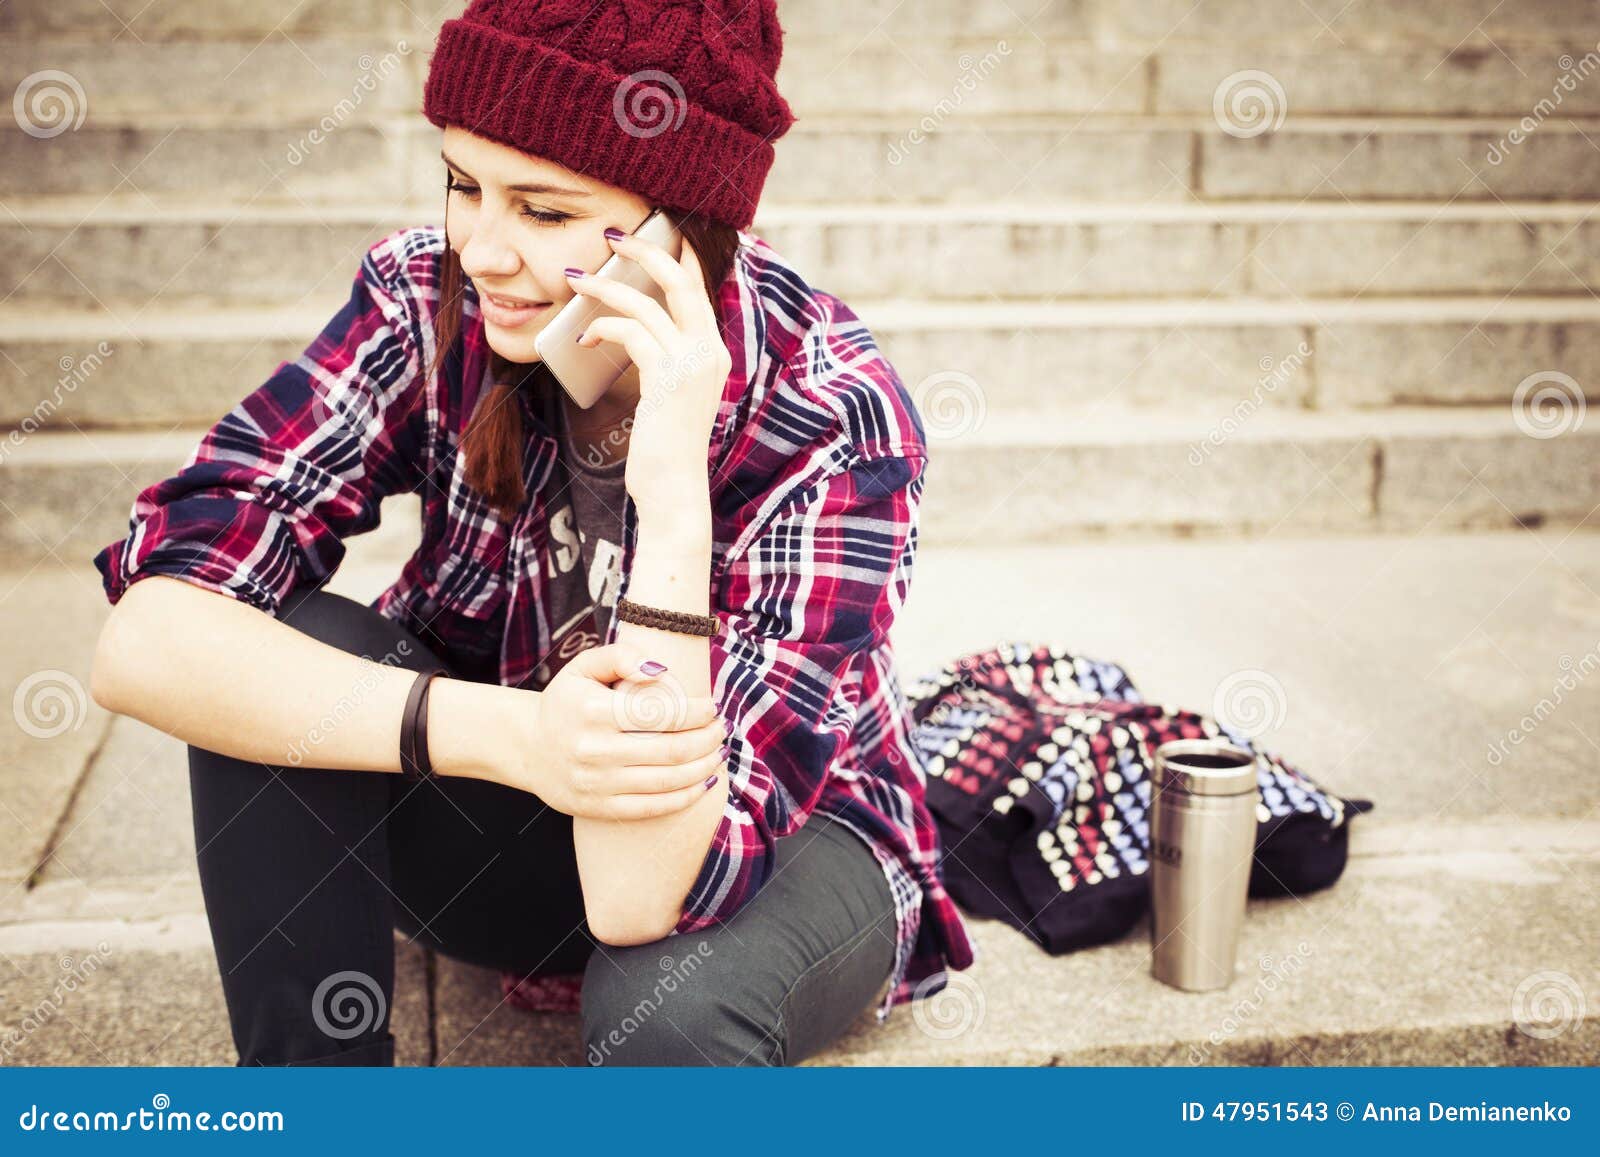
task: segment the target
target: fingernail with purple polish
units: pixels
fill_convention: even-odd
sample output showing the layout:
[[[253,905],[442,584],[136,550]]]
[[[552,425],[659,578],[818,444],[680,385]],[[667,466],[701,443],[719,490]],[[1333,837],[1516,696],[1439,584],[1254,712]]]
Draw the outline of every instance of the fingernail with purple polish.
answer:
[[[650,676],[657,675],[667,670],[666,665],[654,660],[647,660],[640,664],[639,670],[643,673]]]
[[[615,227],[607,227],[604,231],[604,235],[609,239],[619,239],[627,235],[623,231]]]
[[[569,278],[581,277],[586,275],[586,271],[580,268],[574,267],[567,267],[564,271]]]
[[[711,790],[717,779],[716,773],[712,773],[704,782],[703,785],[706,790]]]

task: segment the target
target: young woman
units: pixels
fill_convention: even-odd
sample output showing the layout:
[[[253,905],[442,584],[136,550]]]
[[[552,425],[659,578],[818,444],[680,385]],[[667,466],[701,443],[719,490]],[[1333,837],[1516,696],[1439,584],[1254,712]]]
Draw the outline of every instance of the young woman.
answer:
[[[366,252],[349,301],[307,349],[221,418],[178,472],[137,496],[128,535],[95,556],[113,608],[94,661],[94,698],[187,741],[200,875],[240,1064],[392,1064],[393,929],[451,956],[524,978],[581,971],[583,1036],[591,1064],[788,1064],[819,1051],[858,1017],[936,992],[973,954],[939,873],[940,851],[887,634],[909,589],[926,458],[922,426],[902,384],[856,316],[747,231],[779,137],[794,119],[774,84],[782,38],[773,3],[475,2],[442,29],[426,83],[424,112],[442,131],[447,223],[394,231]],[[324,591],[350,536],[376,527],[385,495],[422,495],[422,545],[370,607]],[[585,293],[615,309],[581,338],[627,366],[598,404],[578,408],[544,368],[532,343],[565,301]],[[615,253],[640,264],[667,302],[586,275]],[[631,233],[654,206],[668,211],[685,237],[680,258]]]

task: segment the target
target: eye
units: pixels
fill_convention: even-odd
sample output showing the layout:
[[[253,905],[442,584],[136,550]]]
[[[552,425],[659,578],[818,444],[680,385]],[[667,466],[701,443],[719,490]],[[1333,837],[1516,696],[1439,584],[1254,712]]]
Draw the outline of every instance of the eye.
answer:
[[[570,214],[535,210],[525,204],[521,209],[522,217],[544,224],[560,224],[570,219]],[[446,187],[447,193],[456,192],[469,199],[477,197],[481,190],[475,186],[466,185],[455,181],[452,174],[447,174]]]

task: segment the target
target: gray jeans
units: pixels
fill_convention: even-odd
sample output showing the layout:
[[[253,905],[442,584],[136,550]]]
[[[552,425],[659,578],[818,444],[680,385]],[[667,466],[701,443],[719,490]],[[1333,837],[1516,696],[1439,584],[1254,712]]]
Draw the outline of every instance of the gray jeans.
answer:
[[[622,948],[596,943],[584,917],[570,818],[529,793],[478,779],[448,779],[415,786],[392,774],[263,765],[189,746],[190,783],[200,877],[240,1066],[244,1065],[393,1065],[395,1043],[387,1021],[394,988],[394,929],[456,960],[527,975],[583,971],[581,1030],[590,1065],[790,1065],[826,1047],[881,998],[891,969],[896,927],[892,895],[881,868],[864,842],[838,821],[816,814],[800,831],[777,841],[774,873],[761,890],[732,920],[705,931]],[[414,669],[439,662],[413,634],[361,603],[309,586],[295,589],[280,612],[281,621],[344,651]],[[343,973],[382,995],[358,1033],[326,1006],[333,979]]]

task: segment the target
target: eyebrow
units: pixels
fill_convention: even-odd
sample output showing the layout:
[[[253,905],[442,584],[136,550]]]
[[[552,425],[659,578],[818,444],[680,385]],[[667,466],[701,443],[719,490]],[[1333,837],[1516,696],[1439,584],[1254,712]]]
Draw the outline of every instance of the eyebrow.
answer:
[[[552,194],[578,197],[591,196],[589,191],[544,183],[532,183],[506,186],[509,191],[536,194]],[[441,151],[440,156],[450,166],[468,178],[472,179],[467,171]]]

